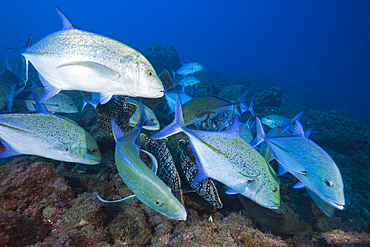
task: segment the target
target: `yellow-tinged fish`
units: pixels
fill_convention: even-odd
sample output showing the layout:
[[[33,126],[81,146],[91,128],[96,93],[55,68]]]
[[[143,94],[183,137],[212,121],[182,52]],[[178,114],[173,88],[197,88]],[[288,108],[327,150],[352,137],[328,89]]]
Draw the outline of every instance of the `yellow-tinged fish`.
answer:
[[[280,205],[280,189],[276,174],[271,167],[259,153],[249,144],[242,139],[239,134],[239,120],[236,116],[230,128],[225,131],[204,131],[192,130],[185,127],[179,98],[177,97],[175,116],[174,122],[167,126],[151,138],[154,139],[160,139],[183,131],[189,138],[190,143],[196,159],[196,163],[198,167],[198,175],[193,179],[193,184],[207,178],[212,178],[224,184],[229,188],[226,192],[228,194],[235,194],[239,193],[247,197],[265,207],[272,209],[277,209]]]
[[[117,169],[122,179],[128,187],[135,195],[139,200],[151,208],[172,219],[181,220],[186,220],[187,216],[187,213],[184,207],[181,203],[172,193],[169,187],[151,170],[148,167],[140,158],[138,151],[138,145],[140,136],[140,132],[143,121],[139,120],[141,122],[135,128],[125,134],[121,130],[112,118],[112,130],[116,142],[115,157],[115,161]],[[143,111],[141,101],[139,104],[139,119]]]
[[[18,113],[0,114],[0,140],[6,149],[0,154],[0,158],[21,154],[35,155],[57,160],[86,164],[91,165],[95,165],[101,162],[101,154],[98,146],[91,134],[86,131],[73,121],[69,119],[49,113],[43,108],[41,113]]]
[[[182,108],[183,116],[183,122],[185,126],[198,123],[203,121],[207,119],[211,119],[227,110],[232,106],[236,108],[238,113],[243,113],[242,108],[248,108],[244,106],[243,102],[248,92],[245,92],[236,102],[232,103],[220,98],[212,96],[203,96],[190,100],[185,103],[181,101],[183,104]]]
[[[74,28],[67,18],[57,9],[58,13],[62,20],[63,24],[63,29],[48,36],[37,43],[22,54],[26,59],[32,63],[39,73],[39,77],[45,88],[45,93],[41,101],[43,102],[50,98],[61,90],[79,90],[100,93],[100,103],[104,104],[109,101],[112,95],[123,95],[137,97],[159,98],[163,96],[163,86],[154,69],[147,59],[140,53],[134,49],[122,43],[107,37]]]
[[[153,123],[147,122],[147,124],[142,126],[144,127],[142,128],[149,130],[156,131],[154,130],[159,130],[160,126],[160,124],[155,114],[154,113],[148,106],[144,105],[143,105],[145,113],[146,116],[148,120],[152,122]],[[139,120],[138,117],[138,101],[128,98],[126,103],[129,104],[135,105],[136,106],[136,110],[131,117],[130,116],[129,122],[131,126],[135,126],[137,125]]]

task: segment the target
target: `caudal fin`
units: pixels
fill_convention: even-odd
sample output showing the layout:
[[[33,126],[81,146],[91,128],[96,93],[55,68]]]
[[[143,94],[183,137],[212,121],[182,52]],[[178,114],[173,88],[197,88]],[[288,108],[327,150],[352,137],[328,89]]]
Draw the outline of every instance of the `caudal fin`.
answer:
[[[178,133],[182,131],[181,127],[185,126],[184,125],[183,122],[183,118],[181,104],[178,94],[176,97],[176,104],[175,117],[173,122],[151,137],[153,139],[161,139]]]

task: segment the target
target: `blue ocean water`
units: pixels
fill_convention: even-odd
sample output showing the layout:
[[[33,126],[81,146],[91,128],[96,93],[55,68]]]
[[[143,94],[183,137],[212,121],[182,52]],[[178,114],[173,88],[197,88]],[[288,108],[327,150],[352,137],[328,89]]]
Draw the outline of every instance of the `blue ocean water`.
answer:
[[[166,1],[162,0],[152,1],[66,1],[24,1],[17,0],[3,2],[0,11],[0,58],[19,56],[26,45],[29,35],[34,31],[34,43],[51,33],[60,30],[62,26],[54,7],[59,7],[76,27],[117,39],[138,49],[144,49],[154,42],[164,46],[173,45],[178,52],[182,62],[195,60],[202,64],[206,70],[215,69],[222,72],[235,75],[246,74],[250,76],[275,78],[277,88],[280,84],[291,85],[292,91],[289,97],[296,96],[293,100],[309,102],[313,108],[347,110],[360,117],[370,117],[370,88],[367,84],[370,80],[370,0],[346,1],[331,1],[327,0],[295,1],[291,0],[279,1],[266,0],[262,1],[193,1]]]

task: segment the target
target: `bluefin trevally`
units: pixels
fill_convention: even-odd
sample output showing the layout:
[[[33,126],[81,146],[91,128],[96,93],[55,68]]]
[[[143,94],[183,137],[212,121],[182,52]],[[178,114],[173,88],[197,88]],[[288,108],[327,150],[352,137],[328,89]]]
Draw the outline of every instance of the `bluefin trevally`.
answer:
[[[5,148],[4,152],[0,153],[0,158],[21,154],[35,155],[62,161],[79,163],[91,165],[95,165],[101,162],[101,154],[98,146],[91,134],[82,128],[72,120],[47,112],[45,108],[41,105],[43,111],[36,113],[16,113],[0,114],[0,139]]]
[[[123,95],[137,97],[141,97],[158,98],[163,96],[163,86],[154,69],[147,59],[140,53],[134,49],[120,42],[104,36],[74,28],[67,18],[57,9],[58,13],[62,20],[63,24],[63,29],[46,37],[31,47],[25,52],[22,55],[26,58],[26,62],[30,61],[39,73],[40,79],[45,88],[45,93],[41,101],[43,103],[61,90],[77,90],[100,93],[100,103],[104,104],[109,101],[112,95]]]
[[[43,103],[48,111],[54,113],[77,113],[78,109],[71,97],[61,92],[47,100]],[[35,105],[35,101],[30,92],[35,92],[40,99],[44,93],[44,88],[40,87],[38,88],[34,88],[30,90],[23,92],[14,99],[15,102],[22,107],[30,111],[36,111]]]
[[[192,86],[196,85],[200,83],[200,80],[195,77],[189,76],[190,77],[186,77],[182,79],[182,80],[177,83],[178,84],[182,86],[188,87],[186,86]]]
[[[297,178],[300,182],[324,201],[331,206],[340,210],[343,210],[345,205],[344,188],[342,178],[339,170],[332,158],[320,147],[305,136],[302,125],[299,121],[295,121],[295,126],[294,133],[290,136],[266,137],[263,130],[260,120],[257,117],[257,136],[253,143],[253,145],[265,140],[273,152],[274,157],[278,160],[279,164],[284,166],[285,169]]]
[[[150,122],[146,122],[145,126],[144,124],[143,127],[145,129],[155,131],[155,130],[159,130],[160,126],[160,124],[156,116],[152,110],[147,106],[143,104],[145,114],[147,118]],[[135,105],[136,106],[136,110],[131,117],[130,116],[129,122],[131,126],[136,126],[138,123],[138,101],[134,100],[135,99],[128,98],[126,103],[129,104]]]
[[[183,102],[180,98],[182,104],[183,104],[182,108],[183,116],[183,122],[185,126],[198,123],[203,121],[207,119],[211,119],[227,110],[232,106],[236,106],[234,107],[239,110],[237,112],[241,114],[242,112],[241,108],[244,104],[242,103],[246,96],[247,92],[245,92],[236,102],[232,103],[220,98],[213,96],[202,96],[191,100],[187,102]]]
[[[183,66],[175,72],[172,69],[173,76],[175,79],[175,75],[178,74],[183,76],[184,77],[188,75],[188,74],[192,74],[203,69],[203,66],[196,62],[194,62],[192,63],[182,64]]]
[[[183,131],[189,138],[190,143],[196,159],[196,163],[198,167],[198,176],[192,181],[195,183],[207,178],[212,178],[224,184],[229,188],[225,193],[230,194],[239,193],[251,199],[261,205],[268,208],[277,209],[280,205],[280,189],[276,174],[271,167],[259,153],[249,144],[242,139],[239,134],[239,121],[236,114],[233,123],[230,128],[224,131],[202,131],[189,129],[184,126],[180,100],[177,96],[175,116],[174,122],[169,125],[153,136],[152,139],[160,139]]]
[[[139,200],[151,208],[172,219],[181,220],[186,220],[187,216],[187,213],[184,207],[181,203],[172,193],[168,186],[151,170],[148,167],[140,158],[138,151],[139,147],[138,146],[140,136],[140,132],[143,121],[140,117],[143,110],[140,101],[139,106],[139,124],[134,128],[125,134],[120,129],[113,119],[111,124],[114,137],[116,142],[115,155],[115,161],[117,169],[122,179],[127,186],[135,195]]]

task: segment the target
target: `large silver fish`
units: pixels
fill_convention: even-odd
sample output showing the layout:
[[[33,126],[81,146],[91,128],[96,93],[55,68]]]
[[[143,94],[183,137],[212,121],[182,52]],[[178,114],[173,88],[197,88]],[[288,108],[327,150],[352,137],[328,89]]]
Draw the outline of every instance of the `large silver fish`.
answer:
[[[69,119],[49,113],[43,107],[43,111],[39,113],[18,113],[0,114],[0,139],[5,148],[4,152],[0,153],[0,158],[21,154],[35,155],[57,160],[86,164],[91,165],[95,165],[101,162],[101,154],[98,146],[91,134],[86,131],[73,121]]]
[[[37,43],[22,54],[26,59],[32,63],[39,73],[40,79],[45,88],[45,93],[41,101],[43,102],[50,98],[61,90],[79,90],[100,93],[100,103],[104,104],[109,101],[112,95],[123,95],[137,97],[141,97],[158,98],[163,96],[163,86],[154,69],[147,59],[140,53],[134,49],[118,41],[96,34],[74,28],[67,18],[57,9],[58,13],[62,20],[63,24],[63,29],[48,36]]]
[[[207,178],[212,178],[224,184],[230,188],[225,192],[228,194],[234,194],[239,193],[251,199],[261,205],[268,208],[277,209],[280,205],[280,189],[276,174],[262,156],[249,144],[242,139],[239,134],[239,122],[237,116],[231,127],[225,131],[201,131],[188,129],[184,126],[180,100],[177,96],[175,116],[174,122],[167,126],[151,138],[154,139],[160,139],[183,131],[189,138],[190,143],[195,156],[198,169],[198,176],[192,181],[195,183]]]

